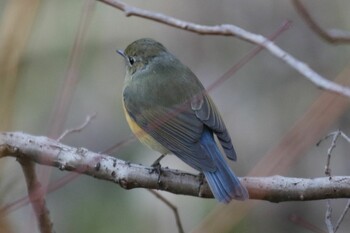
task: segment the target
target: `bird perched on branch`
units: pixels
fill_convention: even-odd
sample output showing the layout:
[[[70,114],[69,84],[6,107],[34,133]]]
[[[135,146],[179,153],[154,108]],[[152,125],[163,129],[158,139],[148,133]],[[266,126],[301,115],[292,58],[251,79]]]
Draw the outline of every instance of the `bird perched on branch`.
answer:
[[[189,68],[183,64],[160,43],[152,39],[139,39],[128,46],[124,51],[118,50],[117,52],[124,57],[126,66],[126,73],[123,91],[123,104],[127,121],[132,131],[142,143],[164,155],[171,153],[175,155],[190,166],[203,173],[215,198],[220,202],[227,203],[233,199],[244,200],[249,197],[248,192],[227,164],[214,139],[215,134],[226,156],[231,160],[236,161],[236,153],[225,125],[216,107],[199,80]]]

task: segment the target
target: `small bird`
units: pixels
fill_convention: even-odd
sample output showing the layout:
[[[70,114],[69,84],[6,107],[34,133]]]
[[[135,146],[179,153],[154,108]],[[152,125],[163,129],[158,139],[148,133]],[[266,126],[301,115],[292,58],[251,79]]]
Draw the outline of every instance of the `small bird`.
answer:
[[[139,39],[127,46],[125,50],[117,50],[118,53],[124,57],[126,65],[126,72],[123,90],[123,105],[127,121],[132,131],[142,143],[163,155],[171,153],[175,155],[190,166],[203,173],[215,198],[220,202],[228,203],[233,199],[244,200],[249,197],[248,192],[227,164],[214,139],[214,133],[229,160],[236,161],[236,153],[225,125],[216,107],[198,78],[188,67],[183,64],[160,43],[152,39]]]

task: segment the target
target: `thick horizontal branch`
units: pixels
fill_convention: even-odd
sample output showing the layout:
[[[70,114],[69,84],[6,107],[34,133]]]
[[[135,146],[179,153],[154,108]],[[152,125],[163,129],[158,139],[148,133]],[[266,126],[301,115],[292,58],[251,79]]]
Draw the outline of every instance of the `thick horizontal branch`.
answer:
[[[181,171],[165,168],[161,168],[161,174],[159,175],[154,168],[131,163],[109,156],[93,152],[83,148],[76,148],[65,145],[43,136],[34,136],[19,132],[4,132],[0,134],[0,157],[9,156],[28,159],[39,164],[56,167],[61,170],[72,171],[91,176],[96,178],[114,182],[126,189],[141,188],[164,190],[176,194],[180,194],[208,198],[213,198],[212,194],[206,182],[201,179],[201,177]],[[350,177],[346,176],[325,177],[312,179],[296,178],[291,178],[279,176],[271,177],[251,177],[239,178],[247,188],[251,199],[267,200],[273,202],[314,200],[334,198],[350,198]]]

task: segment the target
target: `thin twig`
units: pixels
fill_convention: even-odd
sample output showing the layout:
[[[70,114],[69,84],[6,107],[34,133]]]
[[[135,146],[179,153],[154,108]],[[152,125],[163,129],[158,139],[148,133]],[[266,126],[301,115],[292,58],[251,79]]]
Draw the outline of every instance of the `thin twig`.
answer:
[[[347,136],[344,132],[340,131],[342,138],[345,139],[349,144],[350,142],[350,137]]]
[[[295,8],[300,15],[312,30],[323,39],[330,43],[335,44],[350,43],[350,33],[336,29],[329,30],[327,31],[322,28],[311,15],[309,12],[300,0],[292,0],[292,2]]]
[[[326,203],[326,208],[325,221],[328,231],[328,233],[334,233],[334,228],[332,222],[332,209],[331,205],[330,200],[327,200]]]
[[[349,199],[343,211],[338,220],[334,229],[334,231],[335,233],[338,229],[345,216],[349,210],[350,208],[350,199]]]
[[[331,175],[330,162],[332,153],[336,146],[336,143],[339,137],[340,136],[350,143],[350,139],[346,134],[339,130],[330,133],[318,142],[318,145],[324,140],[332,136],[332,141],[330,147],[328,148],[327,155],[327,161],[325,167],[325,172],[326,176],[331,177]],[[336,232],[348,211],[350,207],[350,199],[349,199],[346,206],[345,207],[337,222],[335,228],[333,225],[331,220],[332,216],[332,209],[330,200],[327,200],[326,208],[325,221],[327,228],[329,233],[333,233]]]
[[[47,209],[44,196],[45,196],[44,190],[43,190],[41,185],[37,178],[35,171],[35,163],[25,158],[19,158],[18,160],[22,168],[25,178],[27,185],[29,199],[31,203],[38,221],[38,225],[41,233],[50,233],[54,232],[53,229],[53,225],[50,219],[49,210]]]
[[[173,211],[176,221],[176,223],[179,233],[184,233],[184,231],[179,214],[176,206],[174,205],[168,200],[160,194],[153,190],[149,190],[151,189],[147,190],[159,199],[165,204]]]
[[[160,13],[154,12],[131,6],[119,0],[97,0],[125,12],[126,16],[135,16],[147,19],[168,25],[169,26],[204,35],[213,35],[232,36],[263,47],[270,52],[270,53],[283,61],[313,83],[318,87],[326,90],[350,97],[350,87],[340,85],[325,78],[313,70],[306,64],[297,59],[290,54],[283,50],[265,37],[261,35],[252,33],[234,25],[228,24],[217,25],[213,26],[201,25],[190,22],[188,22],[172,17]]]
[[[337,131],[331,134],[333,135],[333,136],[331,144],[329,148],[328,147],[327,156],[327,160],[325,168],[325,175],[331,177],[331,173],[330,164],[332,152],[335,148],[336,146],[336,142],[340,135],[340,130]]]
[[[327,134],[326,136],[319,140],[316,144],[316,146],[320,146],[321,143],[326,140],[330,137],[334,135],[334,132]]]
[[[340,134],[340,130],[338,130],[336,131],[331,133],[326,136],[325,138],[327,138],[333,135],[331,144],[327,151],[327,161],[325,167],[325,175],[329,177],[331,177],[331,171],[330,166],[331,156],[332,152],[336,146],[336,142]],[[334,233],[334,227],[332,221],[332,209],[331,202],[329,199],[326,201],[326,205],[325,222],[327,227],[328,233]]]
[[[325,167],[325,174],[330,177],[331,176],[330,161],[332,153],[336,146],[336,143],[340,135],[343,139],[345,139],[349,144],[350,142],[350,138],[343,132],[338,129],[337,131],[332,132],[327,135],[317,143],[317,146],[319,146],[321,142],[327,139],[332,136],[332,141],[330,146],[327,151],[327,161]]]
[[[61,141],[62,139],[68,135],[73,133],[80,132],[96,117],[97,113],[93,113],[92,115],[88,115],[86,118],[86,120],[81,124],[83,125],[78,126],[78,127],[65,130],[57,139],[57,141]]]

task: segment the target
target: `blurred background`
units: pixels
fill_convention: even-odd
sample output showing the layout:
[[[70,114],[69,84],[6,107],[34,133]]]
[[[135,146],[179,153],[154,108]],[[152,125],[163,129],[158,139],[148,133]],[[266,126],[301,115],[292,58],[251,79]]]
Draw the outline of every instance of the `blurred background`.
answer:
[[[64,1],[46,0],[1,0],[0,8],[0,131],[21,131],[35,135],[45,135],[55,138],[66,129],[79,126],[89,114],[97,113],[96,119],[80,133],[67,136],[62,142],[75,147],[84,147],[96,152],[102,151],[131,136],[122,111],[121,96],[124,74],[124,61],[114,50],[124,48],[134,40],[144,37],[151,37],[161,42],[197,75],[205,86],[209,86],[249,51],[255,46],[232,37],[214,36],[202,36],[136,17],[127,17],[119,10],[100,2],[89,0]],[[213,89],[210,93],[222,114],[233,140],[238,156],[238,163],[230,164],[239,177],[249,174],[263,156],[273,149],[285,135],[303,116],[323,92],[292,69],[266,51],[261,52],[230,79]],[[292,20],[292,27],[277,38],[276,43],[325,77],[333,80],[349,66],[349,46],[328,44],[312,32],[298,14],[290,1],[258,0],[211,1],[207,0],[178,1],[132,0],[129,4],[204,25],[233,24],[253,32],[267,36],[275,32],[286,19]],[[144,232],[177,232],[173,212],[145,189],[124,190],[117,185],[82,175],[53,192],[47,194],[47,203],[56,232]],[[327,232],[324,222],[326,201],[273,203],[258,201],[246,212],[239,210],[253,201],[239,204],[236,214],[244,213],[235,224],[220,232]],[[275,174],[297,177],[323,177],[329,140],[316,147],[316,142],[330,132],[338,128],[349,134],[349,111],[343,106],[338,108],[335,115],[331,104],[320,114],[332,116],[316,136],[313,130],[294,137],[315,138],[287,168]],[[211,219],[222,206],[215,201],[160,192],[177,206],[186,232],[194,232]],[[350,2],[345,0],[312,0],[305,5],[323,27],[350,30]],[[28,194],[20,166],[13,158],[0,159],[0,206],[11,205]],[[30,205],[14,209],[0,219],[0,232],[38,232],[35,216]],[[126,145],[118,148],[109,154],[124,160],[150,165],[159,155],[145,147],[136,140]],[[349,175],[350,160],[348,152],[350,145],[339,139],[331,165],[333,175]],[[53,183],[69,173],[37,165],[38,174],[44,183]],[[194,171],[173,156],[167,156],[162,162],[162,166]],[[346,200],[334,200],[333,205],[334,219],[341,213]],[[57,99],[63,96],[69,100],[63,107],[65,114],[57,114]],[[350,219],[348,214],[337,232],[348,232]],[[265,175],[264,170],[259,170],[255,175]],[[222,221],[230,222],[230,215]]]

